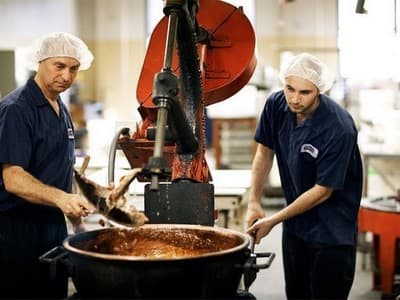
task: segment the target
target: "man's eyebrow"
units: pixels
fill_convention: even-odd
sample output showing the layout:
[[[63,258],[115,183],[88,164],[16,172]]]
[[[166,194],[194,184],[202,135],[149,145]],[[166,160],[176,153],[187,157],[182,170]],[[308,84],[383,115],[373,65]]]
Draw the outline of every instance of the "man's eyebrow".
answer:
[[[304,90],[299,90],[299,92],[306,93],[312,92],[312,90],[310,89],[302,89]],[[294,87],[289,84],[286,84],[286,87],[291,89],[296,90]]]
[[[299,92],[304,93],[311,93],[312,91],[312,89],[302,89],[304,90],[300,90]]]
[[[286,84],[286,87],[293,89],[294,89],[290,84]]]
[[[61,61],[55,61],[54,63],[57,65],[62,65],[60,66],[67,67],[68,65],[68,64]],[[68,67],[71,68],[78,68],[80,67],[80,63],[76,64]]]

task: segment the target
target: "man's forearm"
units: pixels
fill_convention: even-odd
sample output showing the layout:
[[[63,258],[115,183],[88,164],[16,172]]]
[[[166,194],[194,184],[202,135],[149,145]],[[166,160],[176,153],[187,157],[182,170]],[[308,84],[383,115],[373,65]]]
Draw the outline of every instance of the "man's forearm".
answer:
[[[331,196],[333,190],[332,188],[316,185],[310,189],[302,194],[294,201],[289,205],[275,214],[271,218],[273,219],[275,224],[276,224],[303,213],[309,210],[325,201]]]
[[[4,184],[7,192],[14,194],[33,203],[50,205],[57,206],[57,201],[66,193],[61,190],[44,184],[27,172],[22,168],[18,166],[6,165],[2,165],[2,172]]]
[[[249,201],[253,201],[259,202],[262,196],[265,182],[265,180],[270,171],[272,167],[273,159],[273,151],[265,146],[258,145],[257,151],[254,158],[252,166],[252,175],[250,193],[250,197]]]

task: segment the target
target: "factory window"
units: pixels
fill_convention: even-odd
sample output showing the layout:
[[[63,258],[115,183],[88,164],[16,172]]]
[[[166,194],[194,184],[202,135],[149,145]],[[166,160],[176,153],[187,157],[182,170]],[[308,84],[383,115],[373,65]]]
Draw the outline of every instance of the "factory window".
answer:
[[[399,12],[400,0],[384,1],[371,0],[359,1],[338,0],[339,26],[338,41],[340,52],[340,66],[342,77],[351,78],[362,80],[371,80],[392,79],[398,81],[400,78],[400,36],[398,32],[398,21],[395,19]],[[356,6],[362,2],[366,13],[356,13]]]
[[[156,25],[163,16],[163,11],[164,1],[158,0],[146,0],[146,32],[148,37]],[[249,19],[254,25],[255,17],[255,5],[254,0],[224,0],[224,2],[228,2],[235,6],[242,6],[245,13]]]

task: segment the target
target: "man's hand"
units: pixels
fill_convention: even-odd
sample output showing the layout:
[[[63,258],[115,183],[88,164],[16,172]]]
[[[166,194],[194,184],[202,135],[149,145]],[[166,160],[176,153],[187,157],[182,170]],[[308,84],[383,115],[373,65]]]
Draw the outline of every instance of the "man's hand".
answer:
[[[276,224],[276,222],[271,218],[266,217],[257,221],[251,226],[246,230],[247,233],[253,235],[256,244],[259,244],[262,238],[268,234]]]
[[[62,197],[55,199],[55,203],[62,211],[67,217],[76,217],[74,218],[86,217],[90,213],[95,212],[95,207],[90,203],[83,197],[77,194],[72,194],[64,193]]]

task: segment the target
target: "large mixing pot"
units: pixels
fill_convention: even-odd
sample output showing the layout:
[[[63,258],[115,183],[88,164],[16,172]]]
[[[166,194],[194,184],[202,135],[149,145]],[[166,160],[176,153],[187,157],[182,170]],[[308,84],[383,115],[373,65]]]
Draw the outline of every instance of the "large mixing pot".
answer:
[[[175,298],[183,297],[190,298],[205,298],[232,297],[236,294],[242,274],[247,269],[257,270],[268,267],[273,257],[266,264],[256,265],[254,260],[250,260],[249,237],[242,233],[223,228],[194,225],[162,224],[150,224],[132,229],[109,228],[80,233],[66,238],[63,245],[68,254],[69,271],[79,296],[83,298]]]

